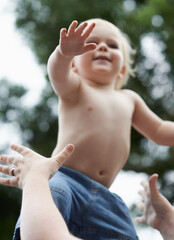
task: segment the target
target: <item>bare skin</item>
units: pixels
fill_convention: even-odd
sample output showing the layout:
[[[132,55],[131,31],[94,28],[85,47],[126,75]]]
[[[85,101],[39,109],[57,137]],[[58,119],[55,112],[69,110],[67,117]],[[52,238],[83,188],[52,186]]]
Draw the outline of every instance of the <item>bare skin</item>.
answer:
[[[118,173],[122,169],[128,158],[130,149],[130,138],[132,126],[146,137],[159,144],[166,145],[174,145],[174,123],[162,120],[150,110],[139,95],[132,91],[128,90],[114,90],[115,82],[123,78],[126,69],[122,49],[122,41],[117,28],[109,22],[102,20],[90,20],[77,26],[77,21],[73,21],[68,30],[61,29],[59,45],[51,55],[48,62],[48,73],[55,92],[59,98],[58,114],[59,118],[59,129],[58,142],[53,153],[53,156],[59,152],[68,142],[72,142],[76,147],[72,156],[66,161],[65,165],[76,170],[109,187]]]
[[[138,208],[144,213],[141,217],[137,217],[137,222],[143,224],[147,224],[160,231],[161,235],[163,236],[164,240],[173,240],[174,232],[174,209],[173,207],[168,201],[159,191],[157,185],[157,181],[158,175],[154,174],[149,178],[149,182],[145,181],[144,181],[140,184],[143,186],[143,190],[139,191],[140,196],[142,197],[142,201],[138,203],[137,204]]]

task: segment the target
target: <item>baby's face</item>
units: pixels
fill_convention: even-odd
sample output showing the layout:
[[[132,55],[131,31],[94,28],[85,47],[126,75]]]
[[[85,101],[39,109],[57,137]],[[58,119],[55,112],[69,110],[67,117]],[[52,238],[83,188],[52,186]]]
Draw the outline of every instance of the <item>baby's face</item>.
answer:
[[[82,77],[91,80],[97,80],[101,81],[101,76],[107,76],[108,81],[114,81],[118,78],[122,71],[123,67],[123,58],[121,38],[120,34],[117,28],[109,22],[101,20],[89,20],[88,23],[89,24],[95,21],[96,25],[86,42],[87,43],[96,43],[96,49],[79,56],[75,57],[75,65],[77,69],[78,74]]]

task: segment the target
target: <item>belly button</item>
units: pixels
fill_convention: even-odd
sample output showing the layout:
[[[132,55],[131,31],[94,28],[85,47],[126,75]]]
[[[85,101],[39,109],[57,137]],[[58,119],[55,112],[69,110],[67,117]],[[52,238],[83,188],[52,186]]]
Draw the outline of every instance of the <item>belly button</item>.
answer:
[[[101,170],[99,173],[100,176],[104,175],[104,170]]]
[[[90,105],[87,109],[89,110],[87,111],[92,111],[93,109],[92,105],[91,107]]]

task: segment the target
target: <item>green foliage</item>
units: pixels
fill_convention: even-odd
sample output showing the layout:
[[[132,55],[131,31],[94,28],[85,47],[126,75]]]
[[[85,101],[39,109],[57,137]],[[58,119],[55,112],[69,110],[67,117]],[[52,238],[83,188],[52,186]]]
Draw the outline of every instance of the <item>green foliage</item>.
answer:
[[[46,0],[30,0],[32,1],[24,0],[25,1],[18,0],[16,6],[17,19],[16,22],[18,28],[22,29],[23,33],[29,41],[40,62],[45,64],[46,63],[51,51],[53,50],[58,43],[59,36],[59,32],[62,27],[68,27],[72,20],[72,19],[76,19],[80,22],[90,18],[99,17],[106,19],[112,20],[111,15],[121,15],[121,7],[122,1],[114,0],[116,1],[100,0],[93,1],[77,0],[66,0],[62,1]]]
[[[17,86],[11,85],[4,79],[1,80],[0,91],[0,117],[1,121],[8,122],[10,119],[10,114],[8,114],[11,110],[11,114],[12,116],[12,111],[17,111],[17,116],[18,114],[18,113],[21,109],[21,98],[26,92],[26,90],[21,86]]]
[[[47,157],[51,156],[51,154],[55,146],[57,139],[58,125],[57,114],[55,113],[57,109],[57,98],[53,93],[50,85],[48,83],[48,85],[44,90],[43,92],[41,101],[31,109],[26,109],[24,115],[23,113],[23,118],[19,118],[18,121],[19,124],[21,129],[23,140],[25,145],[28,145],[32,147],[32,149]]]

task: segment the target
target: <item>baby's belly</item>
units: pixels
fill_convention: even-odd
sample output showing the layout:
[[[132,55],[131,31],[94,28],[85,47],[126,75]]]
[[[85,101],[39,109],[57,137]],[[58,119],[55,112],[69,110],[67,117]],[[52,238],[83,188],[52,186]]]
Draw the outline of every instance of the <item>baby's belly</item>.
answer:
[[[76,164],[70,163],[71,162],[67,162],[63,165],[65,166],[73,169],[84,174],[94,180],[100,183],[106,187],[109,188],[113,182],[115,178],[119,172],[119,170],[115,171],[112,170],[100,169],[92,167],[90,168],[91,167],[86,168],[80,167]]]
[[[110,146],[104,144],[102,145],[98,143],[100,145],[98,145],[94,142],[91,139],[91,142],[87,144],[79,144],[74,144],[75,146],[75,150],[72,155],[64,164],[66,166],[82,173],[88,176],[98,182],[109,188],[116,176],[123,167],[127,160],[129,153],[129,146],[124,144],[126,143],[125,142],[121,144],[121,140],[117,145],[112,143],[111,142]],[[58,148],[56,148],[54,152],[54,156],[55,155],[59,152]]]

